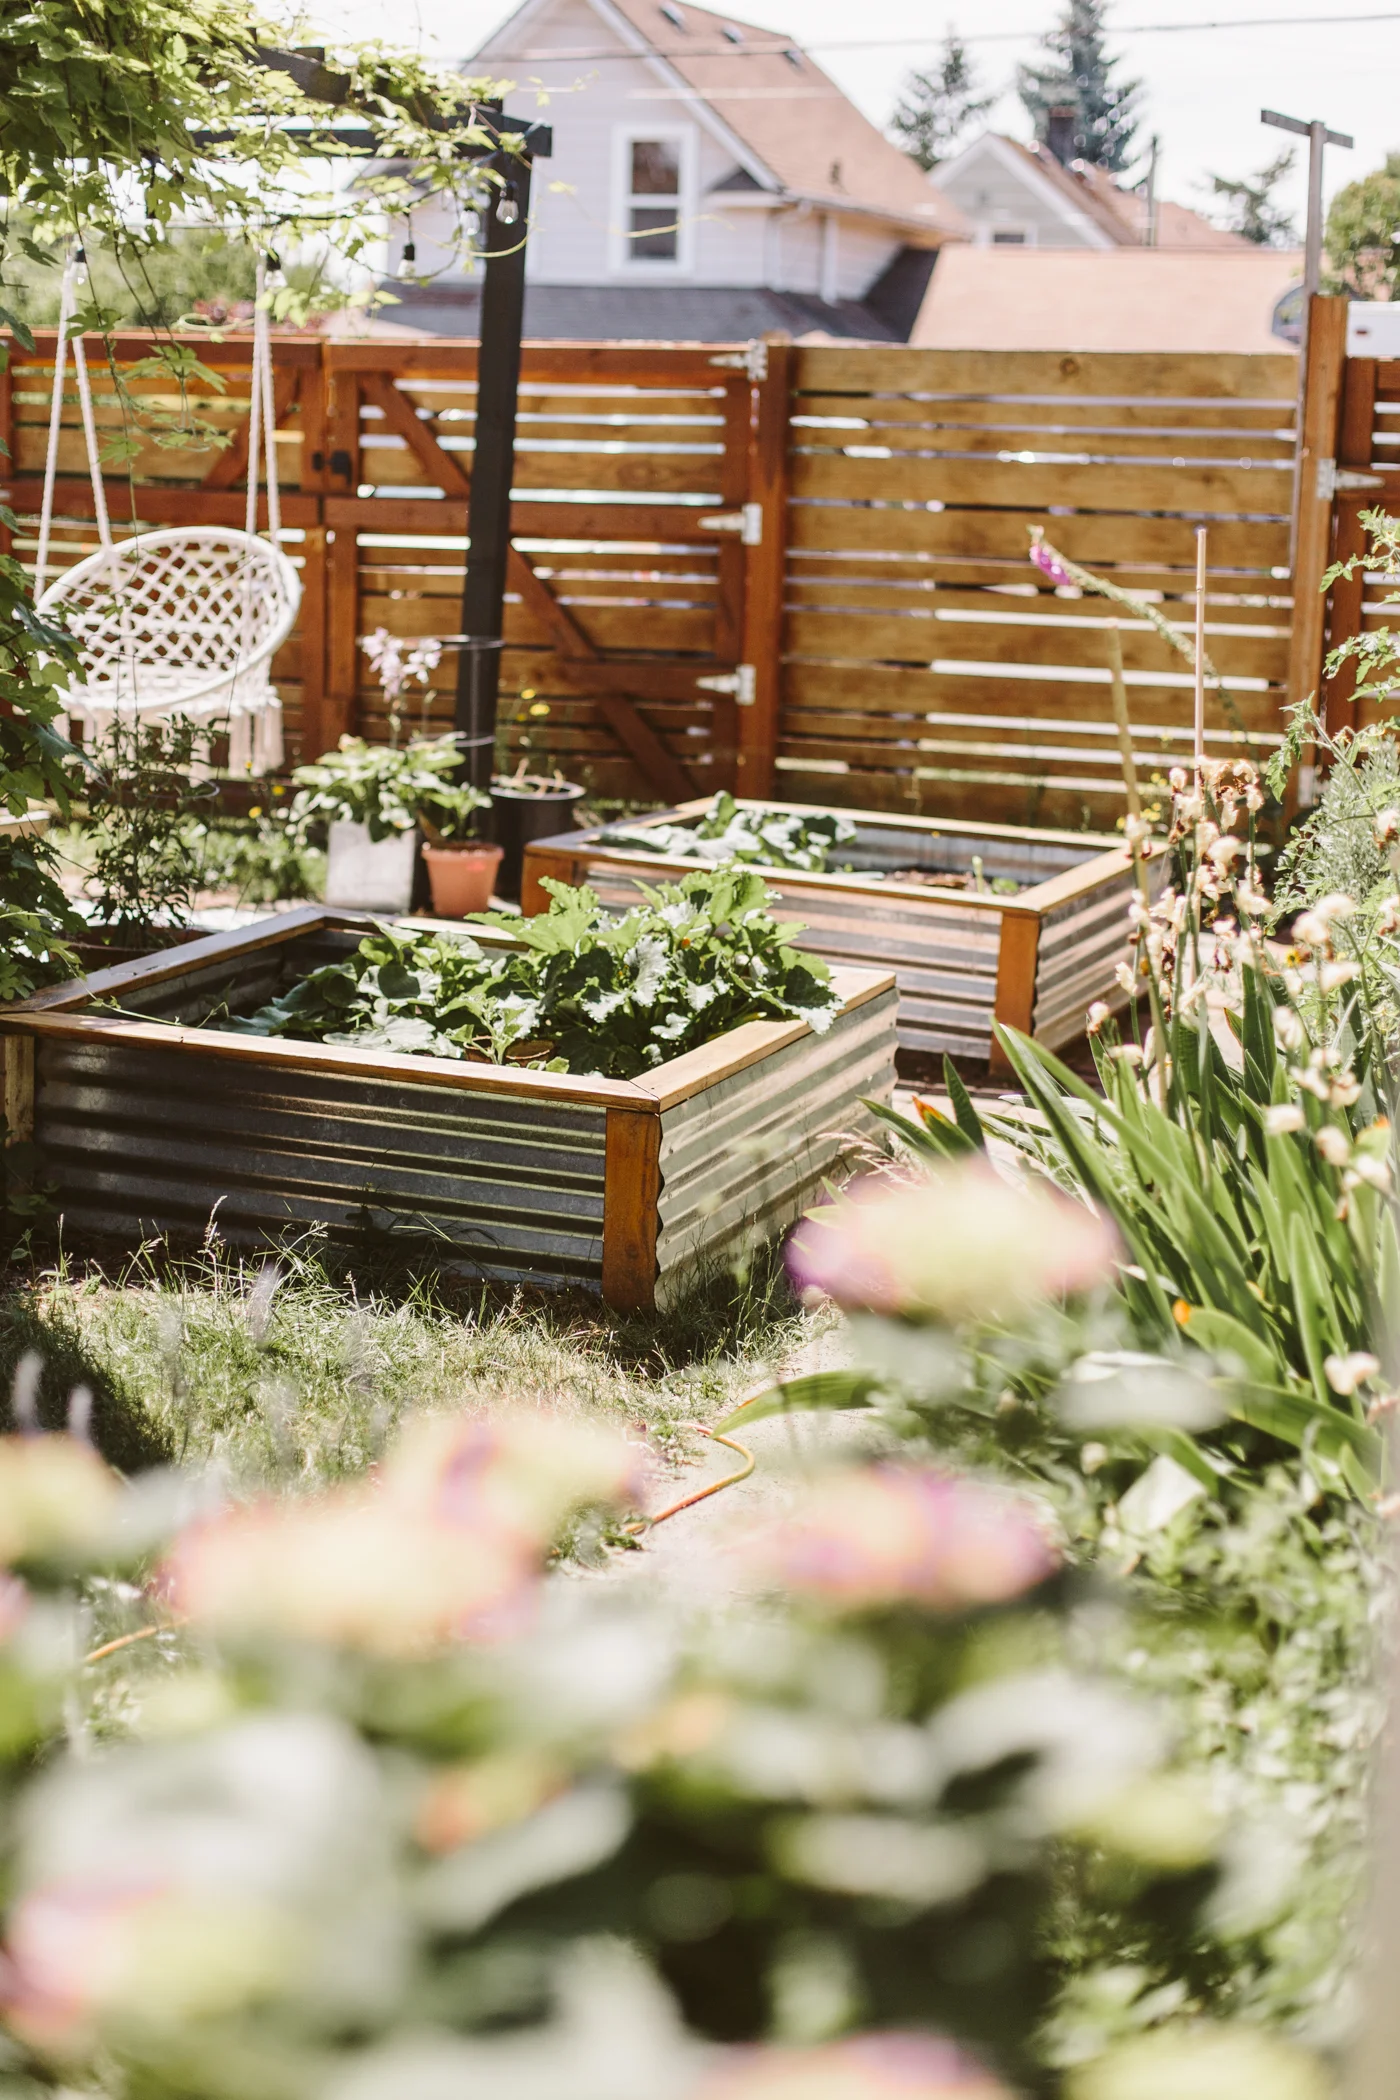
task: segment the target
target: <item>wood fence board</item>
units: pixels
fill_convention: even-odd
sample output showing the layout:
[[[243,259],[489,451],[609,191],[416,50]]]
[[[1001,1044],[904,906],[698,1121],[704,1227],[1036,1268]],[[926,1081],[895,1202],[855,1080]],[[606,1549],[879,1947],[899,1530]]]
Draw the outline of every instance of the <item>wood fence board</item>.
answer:
[[[1194,524],[1188,519],[1151,516],[1048,515],[1043,509],[970,510],[953,506],[935,512],[923,507],[810,502],[793,504],[789,511],[789,550],[858,550],[1028,557],[1031,527],[1039,525],[1070,560],[1111,570],[1118,561],[1164,561],[1194,567]],[[1289,529],[1286,519],[1226,519],[1210,522],[1211,572],[1223,569],[1267,576],[1277,570],[1287,575]]]
[[[806,451],[850,453],[853,448],[878,449],[903,457],[992,457],[1022,465],[1030,454],[1043,461],[1112,462],[1139,458],[1169,465],[1227,464],[1249,468],[1259,464],[1292,468],[1292,436],[1181,432],[1151,435],[1129,431],[1055,431],[1033,426],[985,428],[933,423],[867,424],[858,431],[839,423],[803,421],[794,423],[794,436]]]
[[[806,391],[794,401],[794,418],[800,425],[807,417],[862,419],[872,424],[935,423],[969,428],[992,427],[1070,430],[1085,426],[1119,430],[1176,430],[1187,432],[1224,429],[1284,435],[1293,429],[1295,403],[1292,399],[1269,406],[1242,406],[1231,401],[1202,403],[1198,400],[1039,397],[1027,394],[982,398],[949,395],[939,398],[892,395],[814,394]]]
[[[798,450],[792,460],[792,493],[797,498],[940,501],[944,504],[1082,506],[1102,510],[1202,513],[1285,515],[1291,495],[1291,474],[1274,467],[1175,467],[1169,462],[1144,461],[1132,466],[1027,463],[996,459],[966,461],[946,456],[859,458],[840,453]]]
[[[1296,394],[1297,362],[1293,356],[1161,353],[992,352],[798,346],[793,377],[798,392],[964,393],[976,397],[1020,393],[1137,397],[1156,394],[1212,400],[1230,398],[1292,406]]]

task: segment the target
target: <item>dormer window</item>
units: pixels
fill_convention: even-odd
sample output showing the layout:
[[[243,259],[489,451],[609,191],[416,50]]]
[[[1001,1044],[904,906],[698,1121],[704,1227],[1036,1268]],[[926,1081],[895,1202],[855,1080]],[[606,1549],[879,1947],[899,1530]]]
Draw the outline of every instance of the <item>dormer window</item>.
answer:
[[[742,45],[743,41],[742,31],[732,25],[721,24],[721,33],[725,40],[734,46]]]
[[[681,33],[687,33],[687,23],[680,9],[670,4],[661,4],[659,11],[663,18]]]
[[[801,70],[803,65],[802,53],[792,47],[788,47],[784,53],[785,59],[796,69]]]
[[[694,138],[687,129],[681,128],[626,131],[617,137],[617,239],[615,243],[615,265],[638,274],[671,271],[689,265],[690,223],[694,214]]]

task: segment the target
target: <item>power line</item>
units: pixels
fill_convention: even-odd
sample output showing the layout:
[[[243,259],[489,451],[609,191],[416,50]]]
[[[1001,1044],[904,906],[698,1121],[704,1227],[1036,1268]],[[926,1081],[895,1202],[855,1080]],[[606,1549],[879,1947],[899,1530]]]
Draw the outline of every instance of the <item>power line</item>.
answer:
[[[792,52],[855,51],[933,46],[942,41],[940,37],[911,35],[898,37],[791,41],[705,43],[697,41],[665,46],[649,44],[644,50],[586,47],[491,53],[491,63],[537,63],[547,61],[593,62],[654,57],[673,59],[764,56],[770,58]],[[1400,22],[1400,10],[1349,14],[1288,15],[1176,22],[1156,22],[1114,25],[1114,37],[1318,26],[1332,27]],[[1036,41],[1042,32],[1029,28],[959,35],[959,41],[968,45]]]

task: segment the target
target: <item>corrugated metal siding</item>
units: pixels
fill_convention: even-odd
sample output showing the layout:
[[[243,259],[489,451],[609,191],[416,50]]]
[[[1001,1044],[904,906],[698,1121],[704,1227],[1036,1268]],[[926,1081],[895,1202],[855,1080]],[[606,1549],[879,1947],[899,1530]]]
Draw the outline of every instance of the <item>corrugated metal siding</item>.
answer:
[[[679,1295],[688,1277],[709,1258],[730,1257],[771,1237],[794,1221],[820,1194],[823,1178],[878,1130],[877,1120],[859,1105],[862,1096],[888,1101],[892,1092],[897,994],[891,990],[850,1013],[827,1036],[807,1037],[662,1114],[657,1303],[663,1305]]]
[[[1114,1009],[1126,1004],[1126,995],[1113,979],[1117,963],[1130,960],[1128,908],[1133,888],[1131,868],[1119,878],[1045,915],[1040,931],[1033,1016],[1033,1034],[1052,1049],[1081,1035],[1088,1006],[1100,999]],[[1164,854],[1149,865],[1149,879],[1155,895],[1165,882],[1168,862]]]
[[[213,1213],[221,1236],[235,1244],[282,1238],[317,1225],[339,1243],[373,1232],[421,1235],[440,1245],[440,1258],[491,1278],[600,1283],[604,1166],[604,1110],[532,1097],[486,1096],[423,1084],[257,1066],[181,1049],[47,1039],[39,1044],[35,1136],[66,1221],[81,1234],[131,1243],[151,1230],[184,1239],[203,1233]]]
[[[900,995],[898,1046],[924,1056],[956,1055],[981,1060],[990,1055],[1002,925],[1000,914],[962,904],[956,892],[914,898],[891,891],[887,900],[803,886],[802,877],[764,868],[765,877],[781,901],[779,909],[805,921],[799,944],[833,963],[894,970]],[[837,852],[863,874],[915,867],[941,872],[969,870],[973,854],[980,856],[988,883],[1003,877],[1036,885],[1081,865],[1104,850],[1104,840],[1089,837],[1083,845],[1067,841],[983,838],[952,828],[928,833],[860,820],[854,841]],[[1112,972],[1122,943],[1106,951],[1101,940],[1085,963],[1086,997],[1067,992],[1069,1006],[1078,1001],[1076,1026],[1055,1041],[1077,1034],[1089,1002],[1114,995]],[[636,902],[639,877],[613,869],[603,858],[589,863],[584,877],[610,909],[625,910]],[[587,843],[568,841],[581,860],[588,855]],[[656,881],[674,879],[674,869],[658,869]],[[1049,999],[1045,1012],[1058,1016],[1058,1003]]]

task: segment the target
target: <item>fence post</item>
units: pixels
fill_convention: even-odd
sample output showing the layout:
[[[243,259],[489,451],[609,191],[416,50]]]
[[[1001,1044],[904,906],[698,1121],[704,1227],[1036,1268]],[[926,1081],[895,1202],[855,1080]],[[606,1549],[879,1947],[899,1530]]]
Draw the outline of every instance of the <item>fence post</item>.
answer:
[[[1338,469],[1371,478],[1378,368],[1375,358],[1346,358],[1344,366],[1337,459]],[[1366,577],[1359,569],[1352,577],[1337,580],[1328,597],[1326,638],[1329,648],[1361,630]],[[1365,536],[1360,511],[1375,499],[1338,489],[1335,500],[1335,517],[1331,553],[1335,561],[1365,552]],[[1330,734],[1357,726],[1356,687],[1358,683],[1357,665],[1349,660],[1325,686],[1323,710]]]
[[[743,661],[753,669],[752,701],[739,709],[737,774],[739,793],[751,797],[772,795],[783,694],[782,657],[784,590],[788,533],[789,425],[795,354],[791,344],[768,344],[764,375],[758,378],[750,450],[749,499],[758,506],[761,528],[757,544],[747,547]]]
[[[1309,307],[1295,474],[1292,546],[1292,619],[1288,685],[1288,702],[1293,706],[1320,692],[1325,644],[1325,609],[1320,582],[1330,559],[1335,481],[1345,363],[1347,300],[1314,294]],[[1300,782],[1300,798],[1310,801],[1310,781]]]

